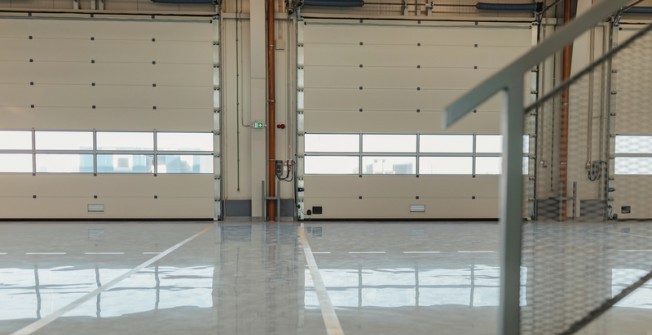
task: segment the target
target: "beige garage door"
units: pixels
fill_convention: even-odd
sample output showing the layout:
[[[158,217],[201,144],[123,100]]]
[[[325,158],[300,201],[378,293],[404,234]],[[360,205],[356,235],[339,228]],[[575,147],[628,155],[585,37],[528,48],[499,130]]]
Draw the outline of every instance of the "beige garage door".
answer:
[[[306,20],[298,25],[298,65],[299,173],[298,192],[300,216],[307,218],[498,218],[498,182],[500,171],[501,142],[499,120],[502,102],[498,97],[490,100],[452,128],[444,130],[442,124],[444,107],[455,98],[523,53],[532,45],[533,31],[529,24],[503,23],[443,23],[411,21],[346,21]]]

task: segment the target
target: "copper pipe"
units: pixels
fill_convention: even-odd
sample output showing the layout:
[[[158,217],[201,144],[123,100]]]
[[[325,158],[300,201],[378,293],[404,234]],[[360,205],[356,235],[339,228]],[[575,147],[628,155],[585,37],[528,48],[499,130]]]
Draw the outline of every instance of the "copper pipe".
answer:
[[[270,198],[276,198],[276,178],[275,171],[276,149],[275,133],[276,125],[275,100],[275,20],[275,0],[266,0],[267,9],[267,13],[266,17],[267,21],[267,124],[267,163],[268,167],[267,182],[268,197],[267,202],[267,221],[275,221],[276,215],[276,200]]]
[[[561,204],[560,218],[563,223],[567,220],[568,208],[567,200],[568,168],[568,153],[569,131],[569,109],[570,97],[569,86],[562,91],[561,103],[560,128],[560,142],[559,146],[560,154],[560,175],[559,179]],[[572,49],[572,44],[564,46],[562,57],[562,82],[569,80],[571,73]],[[568,24],[571,20],[571,0],[565,0],[564,5],[564,14],[563,21],[564,25]]]

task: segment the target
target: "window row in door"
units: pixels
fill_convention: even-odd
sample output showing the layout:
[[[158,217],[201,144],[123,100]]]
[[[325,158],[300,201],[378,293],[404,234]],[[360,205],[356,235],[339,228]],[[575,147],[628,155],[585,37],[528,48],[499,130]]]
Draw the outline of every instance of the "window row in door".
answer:
[[[652,136],[648,135],[617,135],[615,138],[615,175],[652,175]]]
[[[462,175],[497,175],[501,173],[502,165],[502,135],[480,135],[474,134],[452,135],[420,134],[397,134],[305,133],[304,138],[304,174],[309,175],[338,174],[343,175]],[[528,168],[529,137],[524,136],[523,156],[524,174],[527,174]]]
[[[190,174],[212,174],[214,162],[214,134],[209,132],[166,132],[148,131],[144,132],[104,131],[82,131],[10,130],[0,132],[0,173],[114,173],[159,174],[173,173]]]

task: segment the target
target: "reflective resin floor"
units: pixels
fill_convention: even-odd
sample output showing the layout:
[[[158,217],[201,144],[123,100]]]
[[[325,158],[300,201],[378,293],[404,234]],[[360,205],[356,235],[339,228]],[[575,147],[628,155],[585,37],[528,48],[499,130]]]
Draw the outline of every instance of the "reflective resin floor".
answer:
[[[126,223],[46,223],[0,223],[0,334],[154,334],[313,335],[334,334],[332,320],[325,318],[330,309],[319,300],[327,297],[342,334],[376,335],[389,334],[496,334],[499,290],[498,224],[494,222],[376,223],[325,222],[307,223],[301,235],[299,223],[220,222]],[[651,269],[652,243],[650,224],[592,225],[565,226],[533,225],[524,238],[525,250],[521,302],[524,319],[539,322],[547,317],[558,325],[557,315],[549,311],[579,310],[592,293],[577,293],[575,287],[590,287],[609,297]],[[652,285],[648,283],[586,328],[582,334],[652,334]],[[523,333],[541,334],[533,326]],[[551,291],[559,298],[553,301],[546,297]],[[563,255],[592,255],[582,258]],[[311,269],[320,276],[314,279]]]

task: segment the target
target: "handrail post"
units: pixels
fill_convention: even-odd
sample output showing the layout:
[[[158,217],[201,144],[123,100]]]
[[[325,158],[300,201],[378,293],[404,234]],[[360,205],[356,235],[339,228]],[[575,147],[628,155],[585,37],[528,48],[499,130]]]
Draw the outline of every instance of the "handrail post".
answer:
[[[502,241],[501,258],[501,309],[499,319],[499,335],[520,335],[520,276],[523,212],[523,175],[522,171],[523,165],[524,85],[523,75],[513,78],[503,91],[504,99],[504,110],[501,117],[501,125],[503,137],[502,176],[500,183],[500,228]]]

